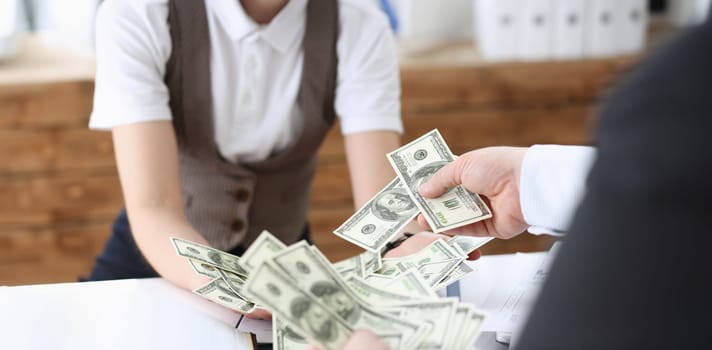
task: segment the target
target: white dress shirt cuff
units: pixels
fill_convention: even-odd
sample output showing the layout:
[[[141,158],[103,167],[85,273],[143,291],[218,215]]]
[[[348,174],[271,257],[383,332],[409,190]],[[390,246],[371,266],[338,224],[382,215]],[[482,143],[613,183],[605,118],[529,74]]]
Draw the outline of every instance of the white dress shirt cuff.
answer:
[[[525,221],[530,225],[529,232],[536,234],[562,234],[568,229],[574,213],[585,192],[585,182],[589,171],[593,163],[596,152],[594,148],[581,146],[541,145],[535,145],[528,150],[522,163],[520,186],[520,198],[522,211]]]

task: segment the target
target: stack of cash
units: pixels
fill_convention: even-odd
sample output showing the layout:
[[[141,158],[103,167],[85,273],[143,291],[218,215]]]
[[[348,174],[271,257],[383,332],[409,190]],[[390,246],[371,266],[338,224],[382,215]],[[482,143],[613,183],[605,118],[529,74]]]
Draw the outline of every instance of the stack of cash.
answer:
[[[338,236],[371,252],[381,252],[384,246],[396,236],[418,213],[422,213],[433,232],[442,232],[477,222],[492,217],[491,211],[480,197],[461,186],[454,187],[436,199],[425,198],[418,193],[419,186],[431,178],[435,172],[455,159],[440,133],[435,129],[406,145],[388,154],[387,158],[398,176],[333,232]],[[489,240],[481,240],[482,245]]]
[[[276,349],[306,349],[311,342],[325,349],[340,349],[355,329],[370,329],[394,349],[471,349],[486,315],[472,305],[460,302],[455,298],[441,298],[435,293],[473,270],[465,261],[468,255],[492,238],[455,236],[448,240],[438,239],[417,253],[399,258],[381,258],[384,248],[418,213],[422,213],[434,232],[441,232],[489,218],[492,213],[479,196],[459,186],[434,199],[423,198],[417,188],[443,166],[455,159],[439,132],[434,130],[387,155],[398,176],[336,230],[335,234],[365,249],[364,253],[333,264],[315,247],[303,241],[287,246],[267,231],[263,232],[241,257],[178,238],[171,238],[177,253],[187,259],[197,273],[213,279],[207,284],[193,291],[216,303],[243,313],[253,312],[258,306],[273,313],[273,341]]]
[[[340,349],[355,329],[370,329],[394,349],[463,349],[472,348],[485,314],[469,304],[459,302],[456,298],[439,298],[435,291],[442,286],[461,277],[469,269],[464,261],[473,244],[468,237],[457,237],[448,241],[438,240],[417,254],[395,259],[381,259],[379,254],[365,253],[332,265],[318,249],[303,241],[287,246],[265,230],[243,256],[239,257],[178,238],[171,238],[178,254],[186,258],[198,274],[212,277],[213,281],[193,291],[209,300],[244,313],[260,307],[273,313],[273,341],[277,349],[306,349],[309,343],[314,343],[325,349]]]
[[[484,238],[464,236],[456,236],[446,241],[439,239],[417,253],[408,256],[396,258],[381,258],[381,254],[375,254],[367,251],[357,256],[334,263],[333,267],[343,276],[347,278],[353,276],[367,281],[373,285],[382,286],[406,277],[414,270],[416,278],[423,278],[423,283],[433,290],[439,290],[460,279],[473,270],[465,261],[468,255],[490,238]]]

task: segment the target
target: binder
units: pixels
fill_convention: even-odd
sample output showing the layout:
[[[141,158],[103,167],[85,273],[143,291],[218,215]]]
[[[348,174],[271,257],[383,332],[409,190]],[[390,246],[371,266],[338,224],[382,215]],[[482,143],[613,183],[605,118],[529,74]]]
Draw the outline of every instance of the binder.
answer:
[[[0,60],[8,59],[16,55],[19,50],[21,33],[26,30],[26,24],[24,20],[24,4],[19,0],[0,0]]]
[[[617,31],[616,35],[617,41],[617,53],[628,54],[638,52],[644,48],[646,39],[647,17],[647,0],[620,0],[619,9],[617,16]]]
[[[425,50],[450,42],[461,40],[471,40],[472,16],[472,0],[442,0],[438,1],[424,0],[391,0],[391,4],[397,16],[398,26],[396,37],[402,49],[409,51]]]
[[[583,45],[584,35],[583,28],[584,6],[584,0],[555,0],[554,2],[552,19],[553,23],[552,30],[553,34],[552,51],[552,57],[555,59],[574,59],[583,57]]]
[[[618,0],[585,0],[584,17],[584,56],[593,58],[604,57],[609,57],[615,55],[617,50],[616,35],[617,33],[616,16],[618,12],[617,7],[621,5]]]
[[[515,0],[475,0],[473,8],[475,25],[474,27],[476,44],[479,48],[483,59],[489,61],[510,61],[516,59],[516,50],[517,46],[519,21],[518,16],[518,7],[521,1]]]
[[[17,12],[18,14],[17,8],[20,2],[16,1],[4,1],[0,3],[0,37],[8,36],[14,32],[16,28]]]
[[[398,24],[397,37],[405,39],[415,39],[419,38],[449,40],[455,39],[470,38],[471,34],[469,29],[472,25],[472,0],[443,0],[435,2],[428,0],[390,0],[390,4],[397,17]]]
[[[553,0],[527,0],[519,2],[520,11],[519,14],[520,22],[516,54],[517,58],[523,61],[531,61],[544,60],[551,57],[552,37],[552,20]]]

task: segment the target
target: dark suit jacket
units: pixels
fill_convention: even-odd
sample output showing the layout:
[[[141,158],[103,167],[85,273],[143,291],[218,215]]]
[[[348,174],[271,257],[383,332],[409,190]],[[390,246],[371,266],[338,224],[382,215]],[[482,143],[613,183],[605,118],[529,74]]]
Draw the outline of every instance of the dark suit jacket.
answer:
[[[518,349],[712,349],[712,23],[708,21],[654,54],[621,83],[619,90],[611,96],[602,110],[596,137],[598,155],[587,182],[587,194],[578,210],[568,235],[524,330],[517,341]]]

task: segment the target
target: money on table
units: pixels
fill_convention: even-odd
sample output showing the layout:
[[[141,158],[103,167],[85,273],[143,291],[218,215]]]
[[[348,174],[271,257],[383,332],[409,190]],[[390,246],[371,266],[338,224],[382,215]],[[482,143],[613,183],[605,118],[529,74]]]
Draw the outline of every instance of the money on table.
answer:
[[[333,264],[314,246],[302,241],[288,246],[265,230],[250,248],[240,257],[179,238],[171,238],[177,253],[185,257],[198,274],[214,277],[209,283],[196,289],[195,293],[216,303],[246,314],[259,307],[273,313],[273,341],[276,349],[306,349],[311,342],[324,349],[340,349],[355,329],[370,329],[393,349],[471,349],[485,315],[473,305],[462,303],[452,298],[439,298],[435,290],[447,280],[461,277],[466,255],[460,244],[438,240],[419,253],[401,258],[381,259],[380,254],[367,252]],[[381,273],[395,265],[408,267],[404,270],[398,269],[387,275]]]

